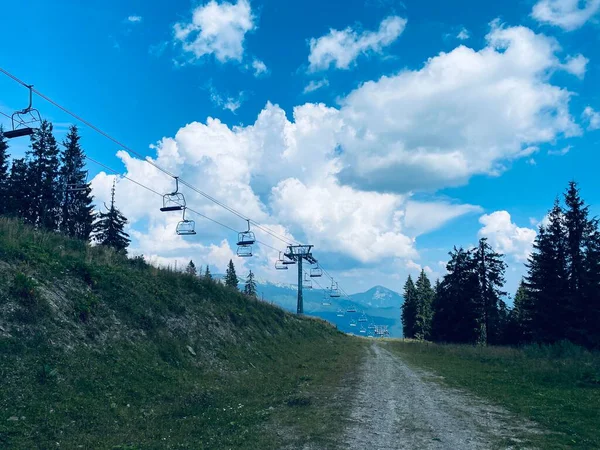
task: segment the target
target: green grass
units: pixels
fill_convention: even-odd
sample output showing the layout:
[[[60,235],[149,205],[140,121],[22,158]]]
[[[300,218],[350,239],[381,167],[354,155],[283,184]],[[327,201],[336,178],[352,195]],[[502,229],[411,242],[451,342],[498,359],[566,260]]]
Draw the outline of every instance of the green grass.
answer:
[[[401,355],[409,363],[430,370],[444,377],[443,382],[453,386],[463,388],[505,407],[519,417],[529,419],[537,423],[542,433],[525,436],[526,442],[538,448],[551,449],[575,448],[582,449],[600,449],[600,354],[586,351],[567,343],[548,347],[533,346],[520,349],[501,347],[479,347],[460,345],[441,345],[404,341],[389,341],[389,348]]]
[[[345,410],[332,400],[341,384],[348,383],[362,355],[363,341],[345,336],[322,321],[296,317],[268,304],[246,297],[217,283],[151,267],[139,259],[128,260],[106,248],[91,247],[52,233],[38,232],[17,222],[0,218],[0,403],[0,448],[22,449],[47,448],[140,449],[186,448],[199,449],[277,449],[309,442],[326,447],[335,442]]]

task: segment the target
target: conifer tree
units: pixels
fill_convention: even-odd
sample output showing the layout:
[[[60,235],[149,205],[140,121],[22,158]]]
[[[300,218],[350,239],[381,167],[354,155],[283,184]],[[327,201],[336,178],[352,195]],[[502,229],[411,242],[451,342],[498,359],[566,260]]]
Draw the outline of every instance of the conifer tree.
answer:
[[[94,225],[94,240],[101,245],[112,247],[117,251],[126,254],[130,241],[129,236],[124,230],[127,220],[125,216],[115,207],[115,184],[113,183],[111,194],[111,203],[106,213],[99,212],[97,221]]]
[[[231,258],[226,271],[225,280],[225,285],[231,287],[232,287],[237,289],[239,281],[237,276],[236,273],[234,265]]]
[[[2,127],[0,124],[0,215],[5,215],[9,213],[9,164],[8,164],[10,156],[8,153],[8,144],[7,140],[4,136]]]
[[[511,314],[514,329],[511,331],[515,334],[510,340],[509,338],[510,343],[521,344],[530,343],[533,339],[532,333],[533,327],[533,304],[525,283],[524,280],[521,280],[514,298],[514,305]]]
[[[417,305],[417,292],[411,276],[409,275],[404,286],[404,300],[401,312],[401,318],[403,329],[403,334],[405,338],[414,338],[416,333]]]
[[[527,289],[532,301],[533,310],[532,319],[532,331],[534,340],[538,342],[552,343],[566,338],[567,319],[568,279],[566,256],[566,234],[563,213],[557,198],[548,216],[549,222],[547,226],[541,226],[534,242],[533,251],[528,261],[528,273],[526,280]]]
[[[246,279],[245,285],[244,288],[244,294],[252,298],[256,298],[257,296],[256,283],[255,281],[253,271],[252,273],[251,269]]]
[[[192,260],[191,259],[186,267],[185,272],[187,275],[197,276],[197,272],[196,267]]]
[[[57,231],[60,219],[60,208],[63,191],[59,183],[59,149],[53,134],[53,125],[45,119],[31,137],[31,150],[27,152],[28,160],[28,186],[30,194],[30,205],[26,220],[34,225]]]
[[[25,219],[29,216],[30,204],[30,191],[28,181],[28,166],[24,159],[15,159],[12,163],[9,179],[8,187],[9,191],[7,201],[7,209],[6,214],[8,215]]]
[[[212,280],[212,276],[210,271],[209,268],[209,264],[207,264],[206,269],[204,276],[205,279],[208,280]]]
[[[583,309],[580,313],[580,336],[583,338],[581,343],[590,348],[600,349],[600,258],[600,232],[598,224],[598,220],[594,219],[590,226],[591,230],[588,235],[584,257],[584,262],[585,272],[583,281],[582,298]]]
[[[422,270],[416,283],[416,306],[415,329],[415,337],[418,339],[429,339],[431,334],[432,306],[435,294],[430,282],[424,270]]]
[[[61,166],[60,184],[64,191],[61,208],[60,231],[72,237],[88,241],[93,228],[94,217],[90,182],[87,182],[87,174],[85,170],[85,155],[80,145],[80,138],[77,127],[73,124],[63,144],[65,148],[61,156]]]

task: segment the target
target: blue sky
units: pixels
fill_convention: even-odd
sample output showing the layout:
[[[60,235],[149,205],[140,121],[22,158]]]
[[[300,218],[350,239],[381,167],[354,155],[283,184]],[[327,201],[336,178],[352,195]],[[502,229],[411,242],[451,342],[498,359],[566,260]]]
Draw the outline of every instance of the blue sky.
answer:
[[[126,144],[248,216],[287,237],[315,244],[315,254],[349,294],[379,284],[400,290],[406,276],[424,266],[432,277],[443,276],[443,262],[452,246],[470,246],[482,235],[508,256],[508,290],[514,291],[538,223],[570,179],[577,179],[593,213],[600,214],[600,197],[595,174],[600,162],[600,93],[597,87],[600,70],[599,1],[550,0],[504,2],[355,0],[340,2],[223,1],[197,2],[178,0],[162,5],[139,1],[46,2],[32,0],[4,5],[0,28],[12,39],[3,46],[0,65]],[[235,234],[198,217],[198,236],[186,240],[173,234],[178,217],[158,213],[160,199],[123,180],[117,187],[118,204],[130,219],[134,250],[162,264],[192,259],[219,272],[235,251]],[[83,144],[88,155],[162,192],[172,189],[172,181],[99,135],[82,126]],[[293,282],[293,275],[272,270],[277,253],[267,247],[258,248],[252,260],[237,260],[242,272],[252,268],[264,279]],[[191,192],[186,192],[191,207],[238,230],[245,226],[240,219]],[[0,111],[7,113],[24,106],[26,92],[7,77],[0,77]],[[43,116],[54,122],[59,140],[74,120],[39,98],[34,101]],[[113,178],[91,163],[90,174],[98,201],[105,201]],[[257,238],[279,249],[285,244],[257,230]],[[27,141],[13,141],[12,154],[20,157],[27,148]]]

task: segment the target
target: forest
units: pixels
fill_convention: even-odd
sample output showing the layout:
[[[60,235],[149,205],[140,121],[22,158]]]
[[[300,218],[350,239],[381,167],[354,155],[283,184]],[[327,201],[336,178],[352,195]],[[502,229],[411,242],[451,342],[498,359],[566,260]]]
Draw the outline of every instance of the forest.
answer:
[[[448,343],[507,345],[520,345],[532,343],[549,344],[566,341],[592,349],[600,348],[600,234],[598,218],[590,216],[589,207],[582,198],[577,183],[571,180],[561,199],[557,198],[547,217],[540,226],[526,267],[527,273],[519,284],[511,309],[506,305],[507,293],[503,290],[507,265],[502,254],[495,252],[485,238],[480,239],[477,247],[469,249],[455,248],[450,252],[445,275],[432,286],[425,272],[421,272],[415,283],[409,275],[404,287],[404,301],[401,314],[405,337]]]

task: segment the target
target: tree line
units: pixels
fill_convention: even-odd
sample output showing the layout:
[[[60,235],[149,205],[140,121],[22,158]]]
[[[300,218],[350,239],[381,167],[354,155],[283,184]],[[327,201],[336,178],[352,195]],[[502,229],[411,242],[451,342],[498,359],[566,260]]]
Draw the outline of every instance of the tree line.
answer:
[[[223,282],[227,286],[238,290],[239,279],[236,273],[235,267],[232,259],[230,259]],[[204,275],[202,275],[202,266],[198,269],[192,260],[190,260],[184,271],[187,274],[195,277],[200,276],[208,280],[212,280],[213,278],[208,265],[207,266]],[[257,298],[257,293],[255,277],[254,273],[250,270],[245,282],[242,292],[247,296],[253,298]]]
[[[81,145],[79,131],[75,125],[71,126],[65,139],[60,146],[54,136],[52,123],[44,120],[30,138],[30,147],[24,158],[11,160],[8,142],[0,125],[0,215],[18,218],[33,226],[62,233],[74,238],[115,248],[117,251],[125,253],[130,241],[128,234],[124,231],[127,219],[115,206],[115,185],[112,189],[110,206],[106,206],[106,211],[94,211],[91,185],[87,179],[88,174],[85,168],[85,154]]]
[[[568,186],[561,201],[557,198],[544,223],[540,225],[531,254],[526,264],[527,273],[519,285],[511,308],[504,302],[507,294],[504,290],[506,265],[503,255],[494,251],[485,238],[480,239],[477,247],[471,249],[455,248],[449,253],[450,259],[446,267],[447,274],[432,287],[425,271],[421,272],[415,284],[409,275],[404,287],[404,302],[401,315],[405,337],[451,343],[519,345],[534,343],[550,344],[565,340],[590,348],[600,348],[600,231],[598,218],[590,217],[589,208],[583,200],[576,182],[572,181]]]

